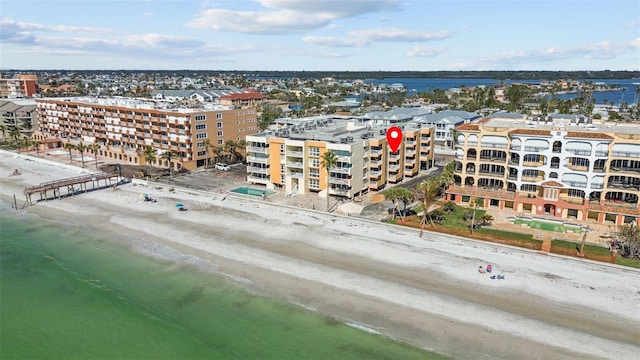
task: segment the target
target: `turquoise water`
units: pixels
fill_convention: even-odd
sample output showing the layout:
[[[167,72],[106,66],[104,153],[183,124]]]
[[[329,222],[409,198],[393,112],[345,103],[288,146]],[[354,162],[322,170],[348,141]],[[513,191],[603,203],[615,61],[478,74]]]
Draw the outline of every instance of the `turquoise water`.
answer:
[[[0,212],[0,358],[5,359],[327,359],[437,359],[441,357],[377,335],[354,329],[333,320],[280,301],[251,294],[212,275],[198,272],[190,268],[147,258],[108,241],[108,234],[17,215],[8,210]]]
[[[248,187],[239,187],[231,190],[229,191],[236,193],[254,196],[261,197],[262,197],[265,192],[266,196],[270,196],[276,193],[276,192],[271,190],[259,189]]]
[[[532,229],[536,229],[548,231],[563,232],[572,232],[577,233],[581,232],[581,228],[576,226],[565,225],[561,223],[543,221],[541,220],[533,220],[517,219],[512,222],[515,224],[526,224]]]

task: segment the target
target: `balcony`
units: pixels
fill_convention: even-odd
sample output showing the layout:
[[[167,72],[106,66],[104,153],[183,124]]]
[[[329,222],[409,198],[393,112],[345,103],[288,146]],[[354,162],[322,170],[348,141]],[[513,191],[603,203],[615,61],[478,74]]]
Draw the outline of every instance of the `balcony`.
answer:
[[[248,146],[247,146],[247,151],[250,152],[256,153],[267,154],[269,148],[267,147]]]
[[[304,164],[303,162],[299,162],[287,161],[286,164],[288,167],[299,168],[304,168]]]
[[[304,173],[302,172],[287,172],[286,176],[289,177],[293,178],[297,178],[299,179],[304,177]]]
[[[545,166],[544,161],[523,161],[523,166],[532,167],[536,167]]]
[[[635,172],[640,173],[640,168],[626,167],[613,167],[613,166],[609,168],[615,172]]]
[[[333,177],[329,177],[329,183],[340,184],[345,185],[349,185],[350,183],[350,179],[344,178]]]
[[[575,149],[571,149],[567,148],[566,151],[575,155],[589,156],[591,155],[591,151],[589,150]]]
[[[295,157],[300,157],[300,158],[304,157],[304,152],[302,151],[293,151],[287,150],[286,152],[286,156]]]
[[[607,151],[595,151],[595,156],[600,157],[607,157],[609,156],[609,152]]]
[[[525,151],[530,152],[539,152],[544,151],[549,149],[546,147],[539,147],[529,146],[525,146],[524,149]]]
[[[498,162],[502,163],[506,162],[506,158],[504,157],[495,157],[481,156],[480,159],[480,161],[491,162]]]
[[[500,172],[483,170],[479,170],[479,175],[494,177],[498,177],[503,178],[505,174],[504,172]]]
[[[247,168],[247,172],[250,173],[267,174],[269,171],[269,169],[267,168],[258,167],[254,166],[248,166]]]
[[[373,149],[373,147],[370,151],[371,154],[374,155],[378,155],[376,156],[382,155],[382,150],[380,149]]]
[[[640,152],[629,152],[617,151],[613,151],[612,154],[613,157],[623,157],[640,158]]]
[[[611,182],[607,184],[607,187],[614,188],[629,190],[633,191],[640,190],[640,184],[628,184],[617,182]]]
[[[588,170],[588,166],[580,165],[576,165],[568,164],[567,167],[569,169],[578,171],[587,172]]]
[[[352,168],[344,167],[334,167],[336,168],[331,168],[331,172],[346,174],[349,174],[351,169]]]
[[[536,182],[544,180],[545,179],[541,176],[537,176],[523,175],[521,179],[522,181],[531,182]],[[585,185],[586,187],[586,182]]]
[[[482,148],[496,148],[505,149],[507,148],[507,144],[505,143],[500,143],[486,142],[482,142],[481,144]]]
[[[571,187],[585,188],[587,187],[587,183],[585,182],[564,181],[563,182]]]
[[[264,158],[252,156],[247,156],[247,161],[248,163],[265,164],[269,162],[269,158]]]
[[[606,167],[594,167],[593,172],[598,173],[606,173]]]
[[[572,196],[565,195],[561,195],[560,194],[559,199],[572,204],[579,205],[584,205],[585,201],[584,198]]]

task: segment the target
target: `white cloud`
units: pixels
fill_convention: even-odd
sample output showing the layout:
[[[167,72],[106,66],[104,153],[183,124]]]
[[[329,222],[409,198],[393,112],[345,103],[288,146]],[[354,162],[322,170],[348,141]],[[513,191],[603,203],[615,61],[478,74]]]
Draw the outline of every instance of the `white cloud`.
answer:
[[[347,37],[331,37],[309,36],[303,38],[303,41],[321,46],[332,47],[361,47],[366,46],[374,42],[423,42],[446,39],[453,34],[451,31],[440,31],[436,32],[420,31],[414,31],[391,28],[356,30],[347,32]]]
[[[320,46],[333,47],[361,47],[367,45],[369,42],[357,39],[351,39],[332,37],[324,37],[308,36],[303,38],[303,41],[309,43]]]
[[[356,30],[348,32],[349,35],[356,38],[365,39],[370,42],[377,41],[417,42],[420,42],[445,39],[449,37],[453,34],[451,31],[440,31],[436,32],[422,31],[413,31],[394,28],[380,28],[378,29]]]
[[[212,45],[200,40],[188,37],[152,33],[127,35],[116,38],[102,37],[95,36],[104,33],[115,32],[108,29],[73,27],[60,25],[50,26],[40,24],[17,22],[7,17],[0,19],[0,44],[5,45],[13,44],[30,48],[13,50],[12,54],[27,53],[45,55],[111,55],[125,57],[158,57],[174,59],[211,58],[218,58],[239,53],[259,51],[270,51],[266,46],[240,45],[224,45],[220,44]],[[67,33],[77,33],[89,36],[65,36]],[[62,32],[62,36],[51,36],[50,32]]]
[[[408,51],[406,55],[409,57],[434,57],[446,51],[442,48],[437,48],[420,45],[417,45]]]
[[[402,3],[398,0],[349,0],[337,1],[281,0],[259,0],[258,2],[267,10],[251,11],[240,11],[217,8],[204,9],[193,19],[184,25],[191,28],[243,33],[262,34],[277,34],[298,33],[334,25],[333,21],[340,19],[355,17],[361,15],[380,11],[398,9]]]

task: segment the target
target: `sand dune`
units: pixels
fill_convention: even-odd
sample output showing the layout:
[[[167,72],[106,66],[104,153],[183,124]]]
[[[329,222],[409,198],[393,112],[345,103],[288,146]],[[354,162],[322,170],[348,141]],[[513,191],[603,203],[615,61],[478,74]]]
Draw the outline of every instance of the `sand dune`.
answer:
[[[113,241],[121,241],[142,254],[196,266],[201,270],[223,275],[249,289],[281,297],[362,328],[459,358],[541,358],[594,358],[633,359],[640,353],[640,271],[430,233],[420,238],[416,231],[375,222],[289,207],[232,195],[211,194],[177,188],[171,192],[166,186],[138,182],[122,186],[118,191],[100,190],[58,200],[38,203],[23,210],[48,218],[76,223],[119,234]],[[0,196],[5,203],[12,203],[14,193],[20,205],[24,202],[23,187],[41,182],[78,175],[87,170],[7,152],[0,152]],[[478,265],[493,264],[494,272],[505,275],[505,280],[493,280],[477,271]],[[154,203],[144,202],[139,193],[146,193],[159,200]],[[179,213],[174,206],[179,201],[190,210]],[[16,167],[22,171],[21,176],[8,176]]]

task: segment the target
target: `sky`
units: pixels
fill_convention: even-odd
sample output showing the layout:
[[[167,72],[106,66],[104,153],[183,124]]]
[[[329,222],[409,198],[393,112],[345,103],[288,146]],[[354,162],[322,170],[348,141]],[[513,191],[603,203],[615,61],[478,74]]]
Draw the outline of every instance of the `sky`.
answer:
[[[0,69],[143,70],[214,70],[369,71],[543,70],[556,71],[591,70],[640,70],[640,0],[465,0],[234,0],[212,1],[176,0],[0,0]]]

